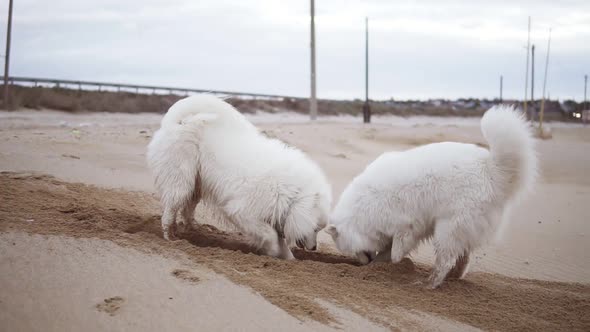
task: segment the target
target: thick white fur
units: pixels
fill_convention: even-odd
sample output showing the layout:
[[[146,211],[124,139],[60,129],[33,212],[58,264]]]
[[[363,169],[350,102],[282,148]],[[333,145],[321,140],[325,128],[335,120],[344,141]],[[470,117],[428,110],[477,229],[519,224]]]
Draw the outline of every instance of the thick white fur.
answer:
[[[178,224],[185,226],[191,225],[195,208],[200,199],[214,206],[231,222],[247,235],[268,255],[288,259],[294,258],[288,247],[296,243],[309,249],[315,249],[317,232],[326,225],[331,204],[331,189],[321,169],[302,152],[279,141],[265,137],[231,105],[211,95],[197,95],[180,100],[169,109],[161,122],[161,126],[148,146],[148,164],[155,178],[155,184],[160,194],[163,207],[162,225],[165,238],[173,236],[177,214],[179,214]]]
[[[340,251],[358,256],[362,263],[368,263],[378,251],[378,258],[398,262],[412,251],[422,241],[432,238],[436,254],[436,259],[431,279],[433,288],[438,287],[447,276],[463,277],[467,270],[470,252],[490,239],[505,218],[507,208],[532,186],[536,176],[537,160],[529,126],[525,119],[510,106],[497,106],[486,112],[481,121],[481,129],[490,147],[489,151],[475,145],[449,142],[430,144],[399,153],[391,152],[381,155],[348,185],[331,215],[328,230]]]

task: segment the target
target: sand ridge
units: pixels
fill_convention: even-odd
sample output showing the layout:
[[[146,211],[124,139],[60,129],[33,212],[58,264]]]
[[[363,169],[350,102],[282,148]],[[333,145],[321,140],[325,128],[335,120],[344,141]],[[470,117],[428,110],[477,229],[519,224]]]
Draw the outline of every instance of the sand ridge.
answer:
[[[182,235],[182,240],[169,242],[162,239],[159,224],[159,206],[152,194],[98,188],[90,185],[63,182],[47,175],[3,172],[0,176],[0,232],[24,231],[29,233],[63,235],[74,237],[106,239],[121,245],[164,256],[187,255],[195,264],[207,267],[237,283],[248,286],[259,293],[272,303],[296,317],[313,320],[327,324],[339,324],[337,320],[318,300],[337,304],[394,330],[397,309],[426,313],[486,330],[529,331],[549,330],[586,331],[590,328],[590,286],[586,284],[517,279],[484,273],[470,273],[465,281],[449,281],[438,291],[427,290],[424,282],[429,272],[429,267],[406,260],[399,264],[375,264],[359,266],[351,259],[322,251],[312,253],[296,251],[297,261],[284,261],[257,255],[240,234],[221,231],[210,225],[200,225],[193,231]],[[197,221],[212,217],[201,211],[197,216]],[[178,275],[191,276],[190,269],[183,269]]]

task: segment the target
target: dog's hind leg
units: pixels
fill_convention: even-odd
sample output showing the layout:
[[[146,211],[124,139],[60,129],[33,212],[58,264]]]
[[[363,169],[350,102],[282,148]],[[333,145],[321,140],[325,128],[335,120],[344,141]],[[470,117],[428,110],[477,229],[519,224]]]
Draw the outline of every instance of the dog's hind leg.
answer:
[[[162,201],[164,208],[162,219],[162,225],[163,235],[166,240],[175,239],[178,231],[177,223],[177,215],[179,212],[184,216],[180,218],[187,218],[186,212],[190,210],[191,211],[190,216],[194,210],[194,206],[192,204],[193,191],[191,187],[186,186],[185,188],[176,188],[176,191],[168,191],[168,194],[163,197]]]
[[[180,213],[180,218],[177,222],[180,232],[184,232],[192,229],[194,222],[194,213],[195,209],[199,202],[201,197],[201,185],[200,178],[198,175],[195,181],[195,185],[192,191],[192,196],[188,197]]]
[[[178,221],[179,226],[181,232],[188,231],[192,229],[195,222],[194,215],[195,209],[198,204],[200,200],[198,196],[197,197],[193,196],[184,206],[180,212],[180,217]]]
[[[439,220],[436,225],[434,234],[435,262],[433,271],[430,278],[432,289],[437,288],[440,286],[461,256],[464,256],[466,249],[460,234],[461,233],[457,226],[465,223],[461,220],[457,220],[449,219],[447,220]],[[464,268],[468,267],[466,263]]]
[[[161,221],[162,225],[162,230],[164,239],[169,240],[176,236],[176,216],[179,210],[177,204],[169,204],[165,205]]]
[[[447,275],[447,279],[461,279],[466,275],[469,265],[469,252],[465,252],[463,255],[459,256],[460,257],[456,260],[455,265],[452,269]]]

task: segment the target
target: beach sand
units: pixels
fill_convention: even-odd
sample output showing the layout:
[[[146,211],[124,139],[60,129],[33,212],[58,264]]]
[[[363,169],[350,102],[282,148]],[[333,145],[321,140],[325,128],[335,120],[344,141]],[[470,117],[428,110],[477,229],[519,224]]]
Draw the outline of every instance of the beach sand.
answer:
[[[159,225],[159,206],[145,162],[145,149],[162,116],[153,114],[71,114],[46,110],[38,111],[0,112],[0,171],[0,225],[0,328],[11,331],[116,330],[160,331],[165,330],[358,330],[590,330],[590,228],[588,202],[590,198],[590,129],[574,125],[552,124],[553,139],[537,141],[542,174],[534,193],[516,207],[499,240],[476,252],[466,280],[446,282],[440,290],[428,291],[425,283],[432,261],[432,247],[425,245],[400,264],[376,264],[360,267],[352,260],[339,255],[328,235],[321,231],[319,253],[295,251],[298,261],[287,262],[256,255],[241,235],[201,206],[197,211],[198,228],[171,242],[162,240]],[[327,117],[311,124],[304,115],[280,113],[247,116],[265,133],[303,150],[321,165],[333,185],[335,200],[349,181],[382,152],[408,149],[421,144],[450,140],[485,145],[477,119],[412,117],[376,117],[370,126],[350,117]]]

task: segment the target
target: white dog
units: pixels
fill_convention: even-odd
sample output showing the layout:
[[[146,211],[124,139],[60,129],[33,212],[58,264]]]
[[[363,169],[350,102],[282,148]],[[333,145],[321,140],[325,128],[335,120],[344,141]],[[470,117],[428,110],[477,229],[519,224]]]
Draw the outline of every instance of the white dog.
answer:
[[[163,207],[162,225],[164,237],[168,239],[173,236],[179,213],[178,224],[185,227],[191,225],[195,208],[201,199],[217,208],[226,218],[255,242],[267,255],[287,259],[294,258],[288,246],[295,245],[311,250],[316,250],[316,235],[327,223],[331,201],[331,188],[320,168],[300,151],[277,140],[265,137],[240,113],[227,103],[211,95],[197,95],[180,100],[169,109],[148,147],[148,164],[155,177],[155,184],[160,194]]]
[[[537,161],[530,129],[525,119],[509,106],[497,106],[486,112],[481,121],[481,129],[490,147],[490,151],[475,145],[449,142],[430,144],[399,153],[392,152],[381,155],[348,185],[330,217],[330,224],[326,231],[331,234],[338,248],[345,253],[356,255],[363,264],[370,262],[378,251],[378,259],[399,262],[423,241],[432,238],[436,256],[434,268],[431,278],[433,288],[438,287],[447,276],[462,278],[467,270],[470,252],[491,238],[506,217],[507,207],[531,187],[536,177]]]

